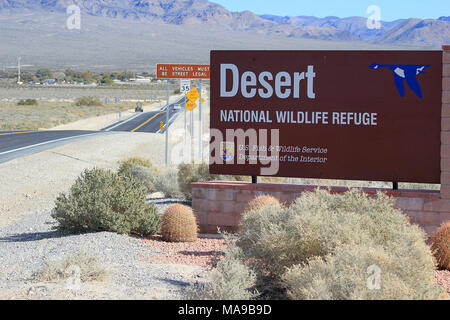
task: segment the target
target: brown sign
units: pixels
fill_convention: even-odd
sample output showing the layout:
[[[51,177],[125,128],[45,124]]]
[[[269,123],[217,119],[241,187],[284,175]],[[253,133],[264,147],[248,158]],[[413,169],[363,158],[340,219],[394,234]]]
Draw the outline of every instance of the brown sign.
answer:
[[[211,137],[210,172],[216,174],[254,175],[269,175],[292,177],[433,183],[440,183],[440,127],[442,83],[442,52],[438,51],[211,51]]]
[[[190,65],[182,64],[157,64],[157,78],[164,79],[210,79],[210,65],[194,65],[188,64]]]

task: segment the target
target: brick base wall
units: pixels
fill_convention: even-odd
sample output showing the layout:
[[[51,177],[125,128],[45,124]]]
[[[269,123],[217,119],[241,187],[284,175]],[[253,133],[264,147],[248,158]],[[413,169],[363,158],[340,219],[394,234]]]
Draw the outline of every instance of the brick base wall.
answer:
[[[197,216],[201,233],[217,233],[218,226],[222,231],[237,232],[242,214],[251,199],[259,195],[266,194],[274,196],[282,203],[289,204],[300,196],[302,192],[315,190],[318,186],[310,186],[279,184],[254,184],[242,182],[234,182],[215,181],[203,183],[192,183],[193,209]],[[384,189],[363,188],[364,192],[373,195],[378,191],[383,191],[388,195],[395,198],[395,206],[400,209],[409,217],[411,222],[420,225],[429,236],[443,221],[450,220],[450,213],[446,202],[442,201],[439,191],[392,190]],[[342,193],[349,190],[344,187],[330,187],[331,193]]]

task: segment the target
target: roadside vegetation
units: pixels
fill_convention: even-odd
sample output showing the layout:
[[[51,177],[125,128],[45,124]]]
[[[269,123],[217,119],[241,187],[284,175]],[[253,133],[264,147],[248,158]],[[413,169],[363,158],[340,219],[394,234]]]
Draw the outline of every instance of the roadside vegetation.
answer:
[[[69,102],[57,102],[41,101],[31,104],[27,103],[25,99],[24,103],[19,105],[13,102],[0,101],[0,130],[35,130],[49,128],[83,119],[119,112],[135,108],[135,103],[111,103],[106,106],[101,103],[96,105],[75,105]]]
[[[100,263],[96,257],[89,253],[84,252],[80,252],[76,254],[67,254],[59,259],[46,259],[42,268],[34,273],[32,277],[34,281],[57,281],[66,280],[70,278],[74,279],[74,281],[88,282],[95,281],[104,281],[106,278],[108,273],[105,267]]]
[[[108,231],[123,234],[147,236],[159,233],[160,217],[154,204],[147,204],[146,199],[147,191],[144,186],[135,180],[120,175],[110,170],[95,168],[85,170],[72,186],[67,194],[61,193],[56,200],[52,216],[56,222],[55,229],[63,233],[79,233]]]
[[[33,106],[38,105],[38,101],[35,99],[21,99],[23,100],[19,100],[17,103],[18,106]]]
[[[359,299],[446,299],[446,294],[435,282],[436,262],[429,247],[425,242],[425,233],[418,226],[410,224],[406,216],[394,207],[391,199],[380,193],[374,199],[356,190],[343,194],[331,194],[327,190],[303,193],[290,207],[268,201],[266,205],[250,206],[243,218],[241,231],[235,235],[227,235],[228,249],[224,257],[210,273],[210,283],[192,285],[187,291],[187,297],[193,299],[242,299],[246,298],[267,299],[321,299],[334,300]]]
[[[443,224],[427,245],[425,232],[418,226],[410,223],[408,217],[393,206],[393,199],[380,192],[375,196],[370,196],[354,188],[343,194],[333,194],[326,190],[318,190],[305,192],[289,206],[282,204],[272,196],[262,195],[251,201],[243,215],[240,231],[236,234],[223,234],[227,246],[223,255],[219,255],[212,260],[206,282],[197,282],[186,289],[185,294],[187,299],[217,299],[224,300],[247,299],[341,300],[352,299],[448,299],[447,294],[436,283],[435,275],[438,266],[448,268],[449,246],[449,224]],[[54,228],[64,233],[76,233],[106,231],[144,237],[160,234],[165,242],[188,242],[197,240],[198,224],[195,214],[190,208],[180,204],[169,206],[161,216],[154,203],[147,203],[147,196],[154,191],[161,192],[166,196],[190,199],[189,183],[227,177],[209,175],[206,165],[181,164],[178,169],[160,170],[147,159],[135,157],[121,161],[117,172],[96,168],[84,171],[68,192],[58,197],[52,215],[56,222]],[[42,274],[60,274],[58,267],[48,267]]]

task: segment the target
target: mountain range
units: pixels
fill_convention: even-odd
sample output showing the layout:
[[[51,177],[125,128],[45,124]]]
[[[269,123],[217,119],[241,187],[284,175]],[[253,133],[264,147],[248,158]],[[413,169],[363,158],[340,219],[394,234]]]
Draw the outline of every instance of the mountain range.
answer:
[[[231,12],[222,6],[205,0],[54,0],[0,0],[0,12],[22,9],[29,9],[37,11],[58,12],[65,12],[68,6],[73,4],[79,6],[82,13],[97,16],[115,18],[119,17],[127,19],[142,20],[179,25],[201,25],[219,27],[224,30],[243,31],[252,31],[265,34],[297,38],[304,38],[337,41],[370,41],[376,43],[419,45],[438,47],[445,43],[450,43],[450,17],[442,17],[436,20],[430,19],[423,20],[411,18],[381,23],[381,29],[369,29],[366,25],[367,19],[362,17],[351,17],[347,18],[329,17],[322,18],[303,16],[292,17],[286,16],[263,15],[259,16],[249,11],[239,12]]]
[[[209,49],[222,47],[229,48],[248,48],[252,43],[255,48],[269,49],[274,48],[315,48],[330,47],[326,42],[334,43],[331,47],[380,48],[395,47],[440,49],[441,45],[450,43],[450,17],[442,17],[438,19],[420,19],[410,18],[387,22],[382,20],[380,29],[367,29],[367,18],[361,17],[328,17],[257,15],[249,11],[239,12],[232,12],[220,5],[206,0],[0,0],[0,40],[4,46],[10,44],[19,48],[35,43],[39,52],[39,42],[64,50],[61,46],[72,47],[67,42],[67,31],[60,28],[67,16],[66,11],[70,5],[76,5],[80,8],[83,26],[78,35],[71,34],[69,38],[75,37],[78,41],[97,41],[98,45],[107,48],[106,40],[131,44],[133,39],[141,43],[146,42],[144,29],[151,29],[152,38],[161,42],[171,34],[185,35],[195,42],[201,42]],[[2,50],[12,54],[12,48],[0,48],[0,59],[2,59]],[[177,48],[184,47],[179,42]],[[157,34],[153,30],[160,30]]]

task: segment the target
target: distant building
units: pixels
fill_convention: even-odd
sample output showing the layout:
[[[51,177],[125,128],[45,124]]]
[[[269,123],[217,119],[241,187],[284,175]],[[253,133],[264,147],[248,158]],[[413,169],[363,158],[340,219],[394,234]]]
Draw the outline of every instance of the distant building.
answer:
[[[138,83],[151,83],[152,79],[150,78],[139,76],[138,77],[130,79],[130,81]]]
[[[43,84],[46,85],[52,85],[56,83],[55,79],[46,79],[48,80],[44,80]]]

